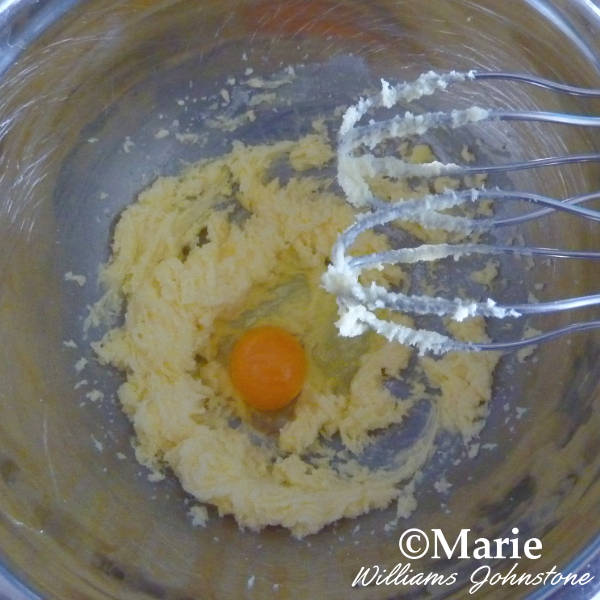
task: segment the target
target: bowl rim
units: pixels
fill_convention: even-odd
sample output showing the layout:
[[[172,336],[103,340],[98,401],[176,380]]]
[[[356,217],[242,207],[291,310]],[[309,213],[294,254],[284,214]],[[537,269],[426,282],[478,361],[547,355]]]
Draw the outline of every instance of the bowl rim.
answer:
[[[71,10],[86,2],[85,0],[0,0],[0,80],[7,73],[17,60],[34,42]],[[596,70],[600,74],[600,42],[597,53],[586,41],[593,35],[600,35],[600,7],[591,0],[520,0],[542,15],[564,35],[568,38]],[[580,600],[600,600],[600,530],[595,538],[563,568],[562,573],[594,574],[595,584],[576,589],[547,584],[527,594],[524,600],[572,600],[575,596]],[[3,563],[0,555],[0,600],[42,600],[41,596],[31,589]],[[570,5],[583,19],[581,23],[573,23],[573,16],[565,13],[565,5]],[[598,26],[596,34],[584,29],[586,23],[590,28],[590,22]]]

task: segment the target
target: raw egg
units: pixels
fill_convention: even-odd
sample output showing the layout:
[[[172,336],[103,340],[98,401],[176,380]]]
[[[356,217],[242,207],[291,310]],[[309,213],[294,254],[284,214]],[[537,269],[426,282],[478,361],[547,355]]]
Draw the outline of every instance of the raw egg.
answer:
[[[306,354],[296,337],[281,327],[271,326],[261,326],[247,330],[242,334],[234,344],[230,357],[229,371],[232,383],[248,405],[261,410],[277,410],[289,404],[300,392],[305,382],[308,366]]]

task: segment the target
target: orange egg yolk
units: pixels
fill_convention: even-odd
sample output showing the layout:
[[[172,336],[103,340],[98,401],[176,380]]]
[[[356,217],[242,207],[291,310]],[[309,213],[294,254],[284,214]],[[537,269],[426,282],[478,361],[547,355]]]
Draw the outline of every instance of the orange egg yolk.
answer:
[[[283,328],[272,326],[262,326],[245,331],[234,344],[230,357],[229,371],[232,383],[248,405],[261,410],[277,410],[289,404],[299,393],[305,381],[308,367],[308,361],[304,350],[296,338]]]

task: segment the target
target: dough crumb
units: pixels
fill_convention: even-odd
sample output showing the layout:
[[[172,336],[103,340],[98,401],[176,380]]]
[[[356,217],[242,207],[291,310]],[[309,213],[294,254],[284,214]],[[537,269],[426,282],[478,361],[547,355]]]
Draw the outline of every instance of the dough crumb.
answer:
[[[131,140],[130,136],[126,136],[125,141],[123,147],[124,152],[126,153],[130,153],[132,148],[135,147],[135,143]]]
[[[148,482],[149,481],[155,483],[164,480],[167,476],[162,472],[157,469],[153,469],[152,472],[147,475]]]
[[[75,369],[78,373],[82,371],[88,363],[89,361],[83,357],[76,362],[74,369],[75,367]]]
[[[434,487],[438,493],[443,494],[447,493],[453,485],[447,481],[445,477],[442,477],[442,478],[434,483]]]
[[[100,401],[104,399],[104,393],[96,389],[95,389],[85,394],[86,398],[93,402]]]
[[[192,520],[192,526],[205,527],[208,521],[209,517],[206,507],[199,505],[191,507],[188,513]]]
[[[71,281],[77,283],[80,287],[84,286],[87,280],[86,276],[80,275],[76,275],[69,271],[69,272],[65,273],[64,277],[65,281]]]
[[[470,163],[474,162],[476,158],[474,154],[467,145],[464,145],[461,152],[461,156],[466,162]]]
[[[256,106],[262,103],[270,103],[274,101],[277,97],[275,93],[265,93],[263,94],[255,94],[250,100],[248,104],[251,108],[252,107]]]
[[[473,443],[469,448],[467,454],[470,460],[474,458],[478,455],[480,448],[480,444],[478,443]]]
[[[485,267],[480,270],[472,272],[470,275],[471,280],[487,287],[491,286],[491,285],[498,275],[499,269],[499,262],[492,260],[488,260]]]
[[[538,347],[538,344],[533,344],[526,346],[517,351],[516,355],[519,362],[522,363],[528,358],[534,354]],[[535,337],[541,334],[541,331],[530,326],[527,326],[524,332],[524,339]],[[532,301],[530,298],[530,302]]]
[[[180,142],[186,144],[194,144],[198,143],[200,139],[200,135],[196,134],[187,133],[181,134],[183,133],[176,133],[175,138]]]

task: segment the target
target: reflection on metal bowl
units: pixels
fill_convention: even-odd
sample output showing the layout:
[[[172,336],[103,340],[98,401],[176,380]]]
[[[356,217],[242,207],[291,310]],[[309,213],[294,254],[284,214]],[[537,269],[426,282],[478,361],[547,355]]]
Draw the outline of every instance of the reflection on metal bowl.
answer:
[[[445,452],[434,458],[421,483],[418,510],[397,529],[386,530],[392,511],[376,511],[352,521],[343,521],[299,542],[277,527],[257,533],[240,530],[233,519],[213,516],[205,529],[192,528],[186,515],[185,496],[174,476],[153,484],[132,456],[130,423],[110,399],[119,385],[121,375],[97,364],[82,334],[82,317],[100,294],[93,283],[99,264],[107,259],[114,218],[158,175],[176,173],[182,164],[224,152],[234,138],[253,143],[297,136],[313,117],[352,101],[383,78],[408,81],[423,71],[477,68],[526,72],[582,86],[600,87],[600,14],[591,2],[526,0],[449,0],[307,1],[271,0],[135,0],[23,1],[2,4],[0,106],[2,169],[0,173],[0,453],[0,597],[22,599],[190,598],[460,598],[468,596],[469,576],[481,563],[471,559],[444,561],[427,557],[411,562],[414,571],[459,572],[456,585],[409,591],[384,585],[351,590],[351,585],[361,566],[381,565],[389,569],[403,560],[397,539],[404,528],[442,529],[449,540],[467,528],[484,538],[510,537],[512,528],[543,541],[542,557],[527,564],[527,571],[600,572],[600,336],[592,332],[553,342],[538,350],[535,363],[507,359],[497,376],[491,415],[479,442],[490,445],[474,459],[457,462],[457,440],[440,440]],[[229,134],[210,129],[203,118],[228,79],[248,74],[266,77],[290,65],[300,73],[284,110],[261,113]],[[547,127],[497,124],[480,134],[481,148],[491,156],[531,157],[600,150],[593,133]],[[555,96],[509,83],[462,88],[442,97],[442,107],[495,102],[498,106],[599,114],[600,102]],[[577,166],[515,176],[514,187],[561,197],[599,187],[595,167]],[[522,232],[538,245],[594,247],[594,225],[560,219]],[[591,293],[598,279],[594,265],[558,265],[525,285],[550,281],[558,297]],[[487,598],[567,598],[572,588],[494,586],[478,591]],[[88,361],[84,377],[104,392],[106,402],[86,402],[74,364],[83,355]],[[454,485],[442,498],[433,484],[442,472]],[[64,281],[66,271],[87,276],[86,286]],[[594,583],[578,590],[578,598],[591,598]],[[490,567],[506,572],[512,563],[497,559]],[[177,122],[172,136],[156,136],[156,132]],[[204,134],[205,144],[185,143]]]

